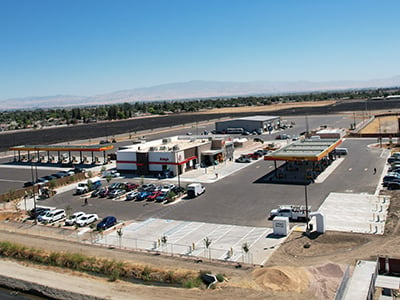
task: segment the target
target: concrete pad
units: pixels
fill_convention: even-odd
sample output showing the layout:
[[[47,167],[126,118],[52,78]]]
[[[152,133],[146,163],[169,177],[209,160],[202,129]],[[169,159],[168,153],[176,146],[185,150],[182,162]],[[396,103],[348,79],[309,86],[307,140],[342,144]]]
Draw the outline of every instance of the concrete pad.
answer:
[[[374,234],[383,234],[387,211],[389,203],[390,202],[388,197],[379,196],[364,194],[336,193],[330,193],[318,210],[326,216],[326,229],[331,230],[349,232],[367,233]]]
[[[160,252],[173,255],[196,257],[200,259],[206,259],[221,260],[241,263],[258,264],[263,264],[273,252],[287,237],[272,237],[272,228],[242,226],[184,221],[168,220],[151,218],[141,222],[131,223],[122,228],[122,237],[115,230],[98,236],[97,243],[130,249],[142,250]],[[211,240],[211,244],[206,249],[205,239]],[[245,243],[248,247],[249,251],[245,252],[243,248]],[[166,238],[166,244],[161,240],[164,235]]]

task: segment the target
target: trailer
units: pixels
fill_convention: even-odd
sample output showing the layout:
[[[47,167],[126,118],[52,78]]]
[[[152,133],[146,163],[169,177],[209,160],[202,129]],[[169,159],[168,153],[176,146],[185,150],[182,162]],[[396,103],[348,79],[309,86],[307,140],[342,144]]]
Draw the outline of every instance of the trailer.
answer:
[[[292,221],[305,221],[307,217],[311,212],[311,208],[309,205],[307,210],[306,206],[297,205],[281,205],[283,206],[279,206],[279,208],[271,210],[270,213],[270,219],[272,219],[277,216],[280,216],[287,217]]]

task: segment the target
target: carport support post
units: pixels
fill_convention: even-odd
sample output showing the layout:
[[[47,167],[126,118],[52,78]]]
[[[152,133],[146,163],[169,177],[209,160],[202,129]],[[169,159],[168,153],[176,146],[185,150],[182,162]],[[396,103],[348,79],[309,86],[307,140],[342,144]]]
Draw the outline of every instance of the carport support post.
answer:
[[[308,194],[307,187],[307,183],[305,180],[305,197],[306,213],[306,233],[308,236],[309,232],[309,221],[308,204]]]

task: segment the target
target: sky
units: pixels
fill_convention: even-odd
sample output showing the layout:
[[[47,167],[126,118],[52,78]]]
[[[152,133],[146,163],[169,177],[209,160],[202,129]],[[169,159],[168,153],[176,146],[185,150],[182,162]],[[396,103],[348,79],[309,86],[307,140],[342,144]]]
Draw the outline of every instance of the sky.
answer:
[[[390,77],[400,75],[399,67],[400,41],[399,37],[400,21],[400,0],[337,0],[333,1],[301,0],[132,0],[0,0],[0,100],[20,97],[62,95],[91,96],[116,91],[191,80],[230,81],[297,81],[364,80]]]

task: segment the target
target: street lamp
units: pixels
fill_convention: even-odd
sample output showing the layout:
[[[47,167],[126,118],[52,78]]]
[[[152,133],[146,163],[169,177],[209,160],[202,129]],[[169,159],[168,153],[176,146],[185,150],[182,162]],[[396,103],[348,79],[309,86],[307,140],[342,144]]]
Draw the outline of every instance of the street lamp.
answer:
[[[35,188],[35,184],[37,179],[38,179],[37,171],[37,167],[35,164],[36,174],[36,181],[34,178],[33,165],[33,161],[31,164],[31,178],[33,185],[32,183],[33,198],[34,210],[33,208],[34,214],[34,223],[37,224],[37,216],[36,205]]]
[[[309,220],[308,203],[308,198],[307,181],[307,168],[305,168],[304,186],[305,197],[305,201],[306,217],[306,233],[308,236],[309,232]]]

